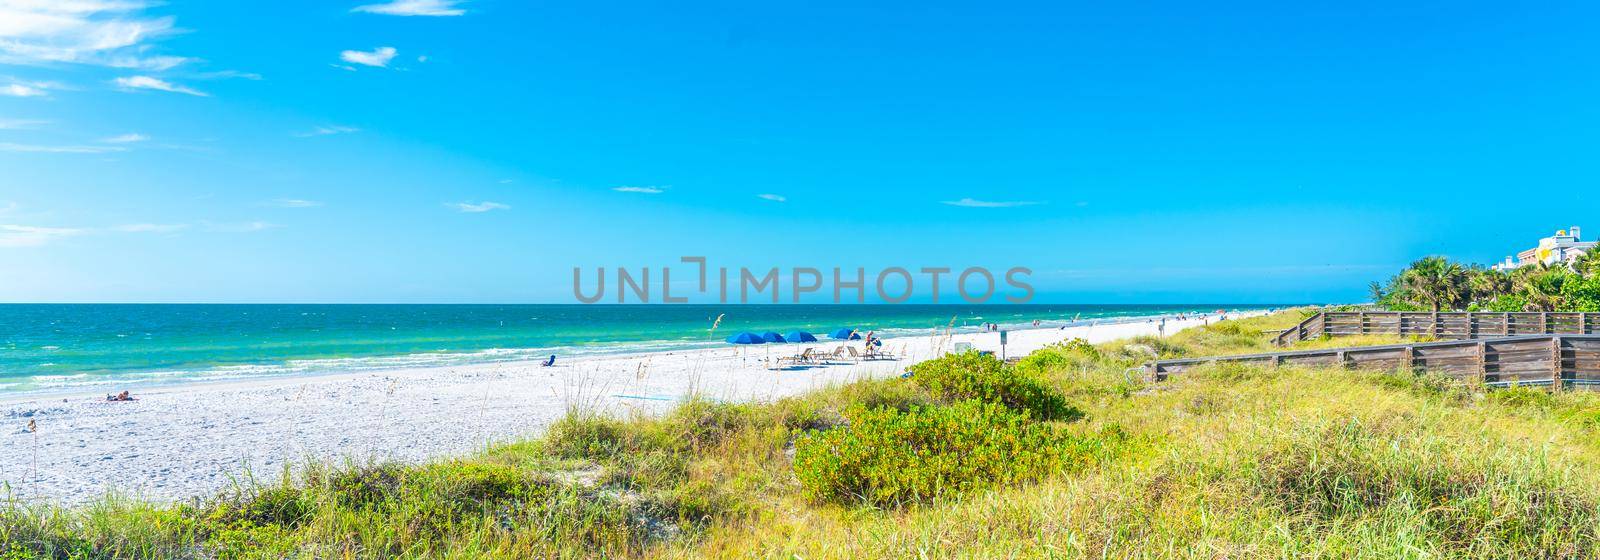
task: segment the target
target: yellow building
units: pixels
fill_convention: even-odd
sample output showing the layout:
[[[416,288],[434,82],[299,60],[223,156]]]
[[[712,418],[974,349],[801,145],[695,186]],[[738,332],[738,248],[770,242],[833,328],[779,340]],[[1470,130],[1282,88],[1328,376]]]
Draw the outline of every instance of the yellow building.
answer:
[[[1554,236],[1541,239],[1536,247],[1522,251],[1514,258],[1508,256],[1504,262],[1493,267],[1497,270],[1509,270],[1541,263],[1551,267],[1560,264],[1569,265],[1580,256],[1595,248],[1598,243],[1593,241],[1585,242],[1580,239],[1581,232],[1579,226],[1573,226],[1569,229],[1557,231]]]

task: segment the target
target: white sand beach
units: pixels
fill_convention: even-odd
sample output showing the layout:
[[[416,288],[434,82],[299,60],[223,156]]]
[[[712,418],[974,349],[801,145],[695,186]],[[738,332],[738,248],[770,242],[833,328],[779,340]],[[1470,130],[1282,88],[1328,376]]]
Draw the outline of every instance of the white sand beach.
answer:
[[[113,490],[132,498],[159,501],[185,500],[210,494],[250,475],[269,479],[306,460],[420,460],[465,453],[490,445],[536,435],[575,406],[622,414],[659,413],[694,391],[707,398],[742,401],[771,399],[859,379],[898,375],[910,364],[933,357],[961,341],[982,350],[1001,351],[997,332],[885,339],[885,347],[901,357],[896,361],[837,362],[831,365],[772,371],[763,359],[796,353],[806,345],[761,346],[573,358],[548,368],[529,362],[307,376],[161,387],[136,392],[137,402],[106,402],[102,395],[33,396],[0,401],[0,477],[15,498],[73,504],[89,501]],[[1157,332],[1157,323],[1143,321],[1010,331],[1005,353],[1016,357],[1064,339],[1083,338],[1097,342]],[[1167,320],[1167,333],[1201,324],[1201,319]],[[837,341],[809,345],[830,350]],[[38,431],[26,431],[30,420]]]

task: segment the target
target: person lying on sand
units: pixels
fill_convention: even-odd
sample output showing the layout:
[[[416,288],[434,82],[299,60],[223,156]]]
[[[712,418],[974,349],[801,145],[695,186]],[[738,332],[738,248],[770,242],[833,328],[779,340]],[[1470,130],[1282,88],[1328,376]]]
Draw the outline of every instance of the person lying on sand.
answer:
[[[556,359],[556,355],[552,354],[547,361],[541,363],[541,366],[546,367],[550,367],[554,365]]]
[[[105,400],[112,402],[124,402],[137,400],[133,397],[132,397],[129,391],[122,391],[121,393],[114,395],[108,395]]]

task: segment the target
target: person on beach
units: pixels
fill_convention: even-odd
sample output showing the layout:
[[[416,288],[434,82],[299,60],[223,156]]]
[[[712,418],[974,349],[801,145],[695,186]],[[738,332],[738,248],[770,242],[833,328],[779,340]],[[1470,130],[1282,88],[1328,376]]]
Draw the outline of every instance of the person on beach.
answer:
[[[115,395],[107,395],[106,400],[110,402],[124,402],[137,400],[133,397],[132,397],[129,391],[124,391]]]
[[[556,359],[556,355],[552,354],[546,361],[541,363],[541,367],[550,367],[554,365]]]

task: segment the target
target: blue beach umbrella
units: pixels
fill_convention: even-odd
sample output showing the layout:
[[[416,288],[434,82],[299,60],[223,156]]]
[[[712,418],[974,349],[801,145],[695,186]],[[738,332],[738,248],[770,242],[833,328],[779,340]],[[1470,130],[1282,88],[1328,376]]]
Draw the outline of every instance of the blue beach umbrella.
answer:
[[[793,343],[816,342],[818,339],[811,333],[804,331],[795,331],[785,335],[786,340]]]
[[[729,337],[725,340],[731,344],[741,345],[750,344],[762,344],[766,342],[761,335],[748,332],[743,332]]]
[[[843,340],[857,340],[861,338],[859,334],[854,329],[846,328],[841,328],[831,333],[830,337],[834,339]]]
[[[784,336],[776,332],[768,331],[761,334],[760,336],[763,341],[769,343],[783,343],[787,342]]]

